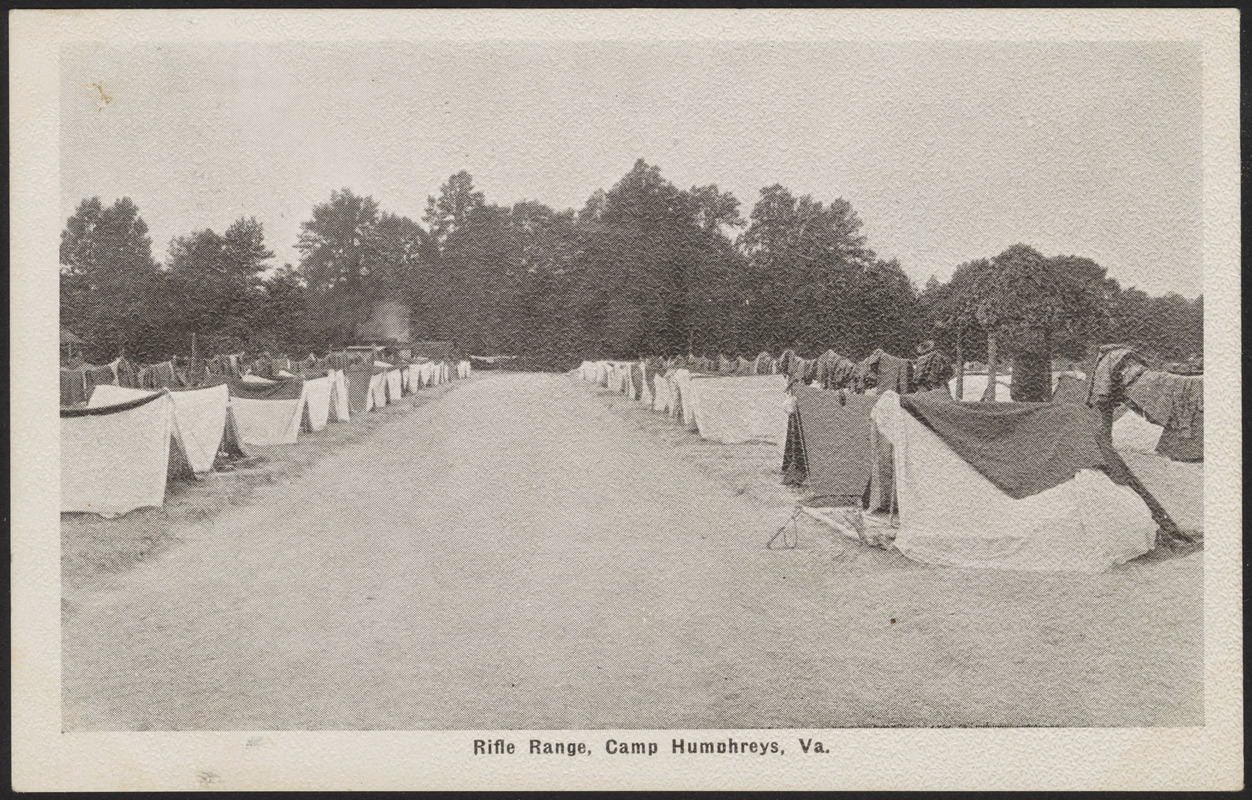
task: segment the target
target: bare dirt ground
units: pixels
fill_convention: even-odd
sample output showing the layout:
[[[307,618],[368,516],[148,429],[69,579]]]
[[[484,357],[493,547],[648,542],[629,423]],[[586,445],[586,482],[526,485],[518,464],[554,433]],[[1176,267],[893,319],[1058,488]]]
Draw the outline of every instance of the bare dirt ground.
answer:
[[[406,404],[273,450],[261,466],[186,490],[164,509],[106,522],[63,516],[63,723],[65,730],[717,728],[991,725],[1202,725],[1203,553],[1164,560],[1145,558],[1095,577],[932,568],[837,537],[815,523],[803,523],[797,550],[768,551],[764,544],[790,515],[796,494],[779,485],[777,447],[709,444],[625,398],[566,376],[498,373],[453,383]]]

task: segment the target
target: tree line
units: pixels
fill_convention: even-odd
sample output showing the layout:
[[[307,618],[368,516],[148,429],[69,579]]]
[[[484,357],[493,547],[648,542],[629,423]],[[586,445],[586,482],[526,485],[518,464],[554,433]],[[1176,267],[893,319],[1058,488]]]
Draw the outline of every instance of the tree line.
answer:
[[[842,198],[826,203],[777,184],[764,188],[745,219],[738,199],[714,185],[679,188],[641,159],[612,188],[596,190],[577,213],[526,200],[507,207],[489,203],[467,172],[457,172],[429,198],[421,221],[384,211],[374,199],[343,188],[313,207],[297,238],[298,264],[277,266],[258,220],[242,217],[221,233],[206,229],[174,238],[164,264],[154,260],[147,226],[129,198],[105,207],[97,197],[83,200],[61,234],[61,323],[85,340],[88,359],[106,361],[123,352],[133,360],[148,361],[189,354],[192,333],[202,354],[240,351],[300,354],[350,345],[379,302],[391,300],[408,310],[411,338],[454,341],[467,352],[515,355],[537,369],[569,369],[584,358],[631,358],[644,355],[777,353],[787,348],[812,356],[829,349],[856,360],[877,348],[907,356],[922,339],[933,339],[956,358],[1015,364],[1014,382],[1022,366],[1084,355],[1093,344],[1116,340],[1135,345],[1154,358],[1176,360],[1202,353],[1202,298],[1152,297],[1135,288],[1122,288],[1093,260],[1078,256],[1046,256],[1025,245],[958,266],[948,282],[931,279],[919,292],[895,259],[883,259],[870,249],[856,211]]]

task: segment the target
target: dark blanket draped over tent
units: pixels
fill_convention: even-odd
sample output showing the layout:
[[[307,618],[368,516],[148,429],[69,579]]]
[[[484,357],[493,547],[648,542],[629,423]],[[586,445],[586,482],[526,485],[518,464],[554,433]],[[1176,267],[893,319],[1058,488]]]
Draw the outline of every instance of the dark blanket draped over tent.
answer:
[[[140,388],[151,389],[169,388],[185,386],[187,382],[180,378],[172,362],[166,361],[143,368],[139,372]]]
[[[1132,382],[1148,369],[1145,360],[1126,345],[1105,345],[1100,348],[1096,363],[1089,381],[1086,404],[1093,407],[1104,405],[1115,406],[1123,402],[1122,387]]]
[[[1023,498],[1051,488],[1069,480],[1081,469],[1098,469],[1109,472],[1109,464],[1099,444],[1100,421],[1096,412],[1083,406],[1048,403],[993,403],[957,402],[941,391],[900,396],[901,406],[936,434],[956,453],[992,483],[1015,499]]]
[[[890,390],[902,395],[912,391],[912,362],[906,359],[891,355],[880,349],[876,349],[870,356],[855,365],[851,379],[852,389],[858,393],[876,387],[883,391]]]
[[[816,359],[815,372],[815,378],[823,389],[829,390],[847,388],[850,384],[856,367],[855,363],[832,350],[828,350]]]
[[[1139,412],[1149,421],[1164,428],[1156,451],[1160,454],[1177,461],[1203,461],[1203,376],[1185,376],[1171,373],[1149,370],[1142,373],[1135,381],[1125,388],[1125,401]]]
[[[800,453],[811,493],[815,496],[836,498],[839,504],[859,504],[869,483],[871,472],[871,424],[870,411],[879,398],[875,395],[855,394],[844,391],[826,391],[797,385],[791,390],[796,398],[796,412],[792,417],[800,435]]]
[[[73,418],[97,416],[104,416],[131,410],[145,405],[167,394],[165,391],[154,391],[152,394],[123,402],[104,406],[73,408],[60,408],[60,418]]]
[[[60,407],[68,407],[81,405],[87,403],[87,396],[85,384],[85,373],[81,368],[73,369],[64,369],[60,369]]]
[[[271,384],[266,384],[235,380],[228,381],[230,392],[233,397],[257,400],[284,400],[299,399],[302,393],[304,380],[301,376],[277,379]]]
[[[930,350],[917,358],[912,367],[912,390],[919,392],[924,392],[939,389],[948,390],[949,382],[955,374],[955,370],[949,358],[941,350]]]

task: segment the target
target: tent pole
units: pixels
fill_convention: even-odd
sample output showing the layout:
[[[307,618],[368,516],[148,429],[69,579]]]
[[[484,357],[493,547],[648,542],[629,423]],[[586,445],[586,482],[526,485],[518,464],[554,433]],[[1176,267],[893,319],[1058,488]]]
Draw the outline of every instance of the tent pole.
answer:
[[[1104,454],[1111,478],[1116,482],[1129,487],[1138,494],[1148,507],[1154,520],[1162,532],[1171,538],[1192,545],[1196,544],[1196,538],[1180,529],[1166,510],[1152,494],[1137,478],[1117,453],[1112,443],[1113,403],[1099,403],[1096,409],[1100,417],[1099,445]]]

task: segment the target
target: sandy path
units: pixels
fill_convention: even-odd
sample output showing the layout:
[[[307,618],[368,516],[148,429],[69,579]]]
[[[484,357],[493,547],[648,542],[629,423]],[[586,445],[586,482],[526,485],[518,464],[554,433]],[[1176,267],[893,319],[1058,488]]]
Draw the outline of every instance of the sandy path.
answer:
[[[595,388],[560,375],[496,374],[474,379],[323,460],[296,479],[265,488],[251,506],[234,508],[179,534],[185,544],[76,599],[76,612],[63,623],[63,717],[66,730],[229,729],[408,729],[754,727],[983,724],[1176,725],[1201,723],[1202,554],[1167,562],[1131,565],[1103,576],[1060,577],[930,569],[874,557],[840,560],[840,549],[818,545],[778,554],[762,546],[781,522],[778,510],[705,475],[606,403]]]

